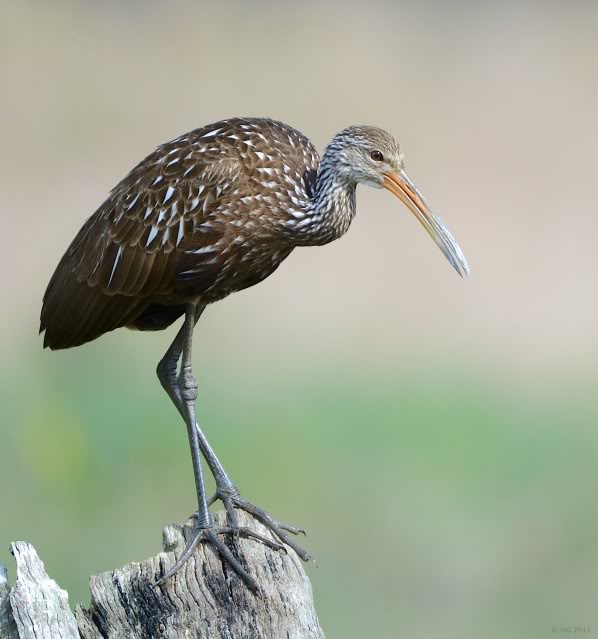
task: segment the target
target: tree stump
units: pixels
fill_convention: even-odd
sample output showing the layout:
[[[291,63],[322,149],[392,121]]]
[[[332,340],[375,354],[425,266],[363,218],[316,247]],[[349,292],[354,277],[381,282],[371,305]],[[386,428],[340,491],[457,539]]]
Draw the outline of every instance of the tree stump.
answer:
[[[200,544],[190,559],[174,577],[157,587],[154,582],[171,567],[192,537],[193,523],[188,521],[184,526],[172,525],[165,528],[163,535],[163,552],[140,563],[133,562],[119,569],[90,577],[91,601],[87,609],[78,604],[73,615],[69,607],[67,594],[46,573],[42,562],[31,545],[24,542],[15,542],[10,546],[17,565],[17,580],[9,589],[5,568],[0,565],[0,639],[183,639],[325,639],[314,608],[311,586],[300,560],[290,548],[287,552],[273,550],[255,540],[241,538],[232,542],[231,548],[259,584],[260,594],[255,596],[221,559],[212,546]],[[252,527],[264,536],[270,536],[269,531],[245,512],[238,511],[239,524]],[[216,522],[225,525],[225,513],[216,513]]]

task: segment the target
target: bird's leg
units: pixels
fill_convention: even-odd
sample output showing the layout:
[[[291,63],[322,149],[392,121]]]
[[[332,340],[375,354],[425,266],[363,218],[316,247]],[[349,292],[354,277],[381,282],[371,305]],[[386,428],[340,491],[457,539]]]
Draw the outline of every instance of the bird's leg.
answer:
[[[235,557],[227,546],[219,539],[218,535],[231,532],[256,539],[277,550],[285,550],[281,544],[265,537],[245,527],[237,527],[216,528],[208,508],[201,462],[199,429],[195,419],[195,401],[197,397],[197,385],[192,373],[191,360],[193,329],[202,309],[193,304],[189,304],[186,310],[184,325],[177,335],[158,368],[161,381],[185,420],[190,443],[199,509],[196,514],[198,532],[176,563],[157,583],[158,585],[175,574],[191,556],[195,548],[202,540],[214,545],[224,561],[240,576],[250,589],[257,593],[259,589],[256,582]],[[176,377],[176,365],[182,351],[182,357],[180,371]]]
[[[177,365],[183,349],[183,344],[185,337],[185,323],[177,334],[171,345],[157,367],[157,374],[162,386],[183,418],[186,419],[177,376]],[[208,465],[216,483],[217,491],[223,495],[235,496],[240,493],[225,471],[196,420],[196,428],[199,445],[202,454]],[[232,527],[236,526],[236,517],[232,508],[227,513]],[[196,324],[206,306],[197,306],[195,318]],[[209,503],[213,503],[213,498]]]
[[[208,507],[205,490],[201,461],[201,456],[195,418],[195,403],[197,396],[197,384],[192,372],[191,360],[193,331],[195,324],[196,304],[189,304],[186,311],[183,329],[182,360],[178,380],[178,387],[181,399],[181,407],[187,428],[191,451],[198,503],[199,507],[197,520],[199,528],[210,528],[213,523]]]
[[[305,532],[301,529],[291,526],[275,520],[264,510],[252,504],[240,496],[239,490],[229,477],[208,442],[197,421],[196,428],[200,449],[216,482],[216,491],[208,503],[210,505],[220,499],[225,507],[231,532],[238,535],[240,530],[234,508],[239,508],[251,514],[272,532],[278,538],[294,550],[305,562],[311,558],[301,547],[292,540],[287,533],[297,534]],[[180,390],[177,378],[177,364],[182,351],[185,334],[185,325],[183,325],[169,349],[157,367],[157,373],[161,383],[179,412],[185,418]],[[195,322],[197,322],[204,308],[200,306],[197,310]]]

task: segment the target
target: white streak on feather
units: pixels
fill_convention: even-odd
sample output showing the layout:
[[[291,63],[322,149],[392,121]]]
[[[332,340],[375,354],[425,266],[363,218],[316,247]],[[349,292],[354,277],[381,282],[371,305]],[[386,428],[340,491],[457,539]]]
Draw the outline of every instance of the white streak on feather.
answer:
[[[209,246],[202,247],[198,249],[185,251],[185,253],[190,254],[198,255],[202,254],[215,252],[216,249],[215,249],[214,245],[207,245]]]
[[[139,192],[129,204],[128,203],[127,210],[130,210],[134,206],[138,199],[140,195]]]
[[[171,198],[174,193],[174,188],[170,186],[169,186],[167,190],[164,198],[163,203],[164,204]]]
[[[117,253],[111,273],[108,283],[108,288],[110,285],[118,265],[122,257],[123,252],[124,248],[120,246]]]
[[[179,223],[179,228],[176,241],[176,246],[178,246],[183,238],[184,236],[185,225],[185,221],[183,217],[181,217]]]
[[[150,245],[157,235],[159,230],[157,226],[152,226],[152,228],[149,234],[148,239],[146,243],[146,249]]]

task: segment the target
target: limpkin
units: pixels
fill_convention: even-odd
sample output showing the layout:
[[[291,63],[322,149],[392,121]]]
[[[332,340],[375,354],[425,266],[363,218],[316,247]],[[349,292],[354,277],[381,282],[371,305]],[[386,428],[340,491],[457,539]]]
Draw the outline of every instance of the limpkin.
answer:
[[[156,369],[159,380],[185,421],[191,450],[198,503],[196,537],[162,581],[171,576],[184,564],[200,541],[211,543],[252,590],[258,589],[255,581],[219,536],[226,533],[251,537],[278,549],[293,548],[304,561],[310,557],[289,535],[300,530],[276,521],[266,511],[244,500],[209,445],[195,418],[196,383],[191,366],[193,328],[207,305],[266,279],[297,246],[325,245],[345,234],[356,214],[356,184],[388,189],[413,212],[460,275],[468,274],[468,265],[456,242],[405,173],[402,149],[389,133],[371,126],[351,126],[338,133],[327,147],[321,160],[311,142],[294,128],[267,118],[233,118],[199,128],[162,145],[144,159],[112,190],[108,198],[85,223],[58,264],[43,298],[40,333],[44,331],[44,348],[61,349],[81,345],[119,327],[147,330],[163,330],[183,315],[185,321]],[[235,508],[249,512],[273,533],[272,540],[238,524]],[[227,512],[228,528],[216,528],[208,505],[221,499]],[[216,493],[208,502],[202,471],[202,455],[215,479]]]

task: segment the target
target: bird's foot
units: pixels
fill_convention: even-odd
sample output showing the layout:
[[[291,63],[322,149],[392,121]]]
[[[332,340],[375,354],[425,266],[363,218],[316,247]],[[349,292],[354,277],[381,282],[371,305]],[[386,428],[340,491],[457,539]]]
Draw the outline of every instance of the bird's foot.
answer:
[[[198,529],[194,537],[172,568],[157,581],[155,585],[160,585],[176,574],[192,555],[199,542],[210,543],[215,547],[223,561],[233,569],[237,574],[254,593],[259,594],[260,589],[256,581],[247,571],[233,554],[227,545],[220,539],[220,535],[232,534],[236,537],[252,538],[259,541],[274,550],[287,552],[283,544],[262,535],[247,527],[239,526],[220,527],[212,525],[208,527]]]
[[[240,509],[250,514],[264,526],[277,538],[284,544],[292,548],[301,559],[305,562],[311,561],[312,557],[290,537],[289,533],[293,535],[305,534],[305,530],[275,520],[271,515],[261,508],[253,504],[242,498],[236,488],[218,489],[209,502],[210,505],[218,500],[222,501],[227,513],[227,517],[231,532],[235,535],[241,534],[242,527],[239,527],[235,509]]]

